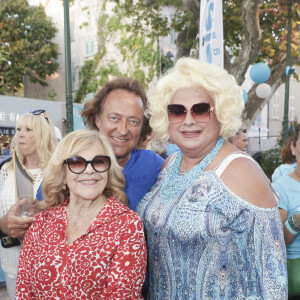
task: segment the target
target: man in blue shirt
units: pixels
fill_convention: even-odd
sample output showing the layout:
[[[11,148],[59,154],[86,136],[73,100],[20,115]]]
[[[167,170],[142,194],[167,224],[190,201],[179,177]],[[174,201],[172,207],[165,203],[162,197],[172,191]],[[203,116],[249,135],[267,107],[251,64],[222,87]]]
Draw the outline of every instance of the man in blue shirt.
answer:
[[[124,168],[123,171],[126,181],[125,191],[128,197],[129,207],[134,210],[139,202],[156,181],[159,172],[163,163],[163,159],[153,151],[141,149],[137,149],[138,144],[146,140],[146,137],[151,131],[148,120],[144,115],[144,112],[147,107],[147,97],[144,88],[136,79],[128,78],[119,78],[109,82],[101,89],[96,94],[93,100],[86,103],[81,113],[82,117],[90,129],[97,129],[102,134],[108,137],[119,164]]]

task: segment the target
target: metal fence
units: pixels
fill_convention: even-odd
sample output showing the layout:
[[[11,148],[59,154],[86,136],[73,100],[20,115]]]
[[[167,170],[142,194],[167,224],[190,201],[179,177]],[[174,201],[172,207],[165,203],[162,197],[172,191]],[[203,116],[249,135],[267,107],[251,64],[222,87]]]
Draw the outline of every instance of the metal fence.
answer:
[[[274,136],[262,137],[256,136],[258,137],[248,137],[248,142],[247,153],[251,155],[251,156],[258,152],[264,152],[273,148],[278,147],[278,138],[281,136]]]

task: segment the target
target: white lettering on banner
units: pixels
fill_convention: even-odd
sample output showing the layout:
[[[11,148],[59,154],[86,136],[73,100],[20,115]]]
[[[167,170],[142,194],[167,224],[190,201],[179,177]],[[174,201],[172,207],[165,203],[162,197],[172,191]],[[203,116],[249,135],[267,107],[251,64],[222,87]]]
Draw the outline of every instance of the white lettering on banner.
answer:
[[[18,118],[22,115],[20,114],[12,113],[0,112],[0,121],[7,121],[7,115],[9,116],[8,120],[14,122],[18,120]]]
[[[16,119],[16,117],[14,113],[10,113],[10,119],[11,121],[15,121]]]
[[[222,0],[201,0],[200,17],[200,28],[199,51],[199,59],[206,62],[216,64],[222,67],[224,66],[223,41],[223,21]]]

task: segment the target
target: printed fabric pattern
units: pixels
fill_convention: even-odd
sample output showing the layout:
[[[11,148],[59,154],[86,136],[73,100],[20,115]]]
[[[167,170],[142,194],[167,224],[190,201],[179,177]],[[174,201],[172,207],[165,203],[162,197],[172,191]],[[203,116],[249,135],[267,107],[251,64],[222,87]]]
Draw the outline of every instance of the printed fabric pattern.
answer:
[[[206,171],[200,174],[183,193],[174,199],[162,200],[160,196],[160,190],[167,172],[165,168],[161,173],[157,182],[136,208],[143,220],[146,232],[148,249],[149,285],[148,300],[184,300],[233,299],[238,300],[251,299],[280,300],[287,299],[287,285],[286,252],[281,221],[277,207],[271,208],[259,208],[240,198],[228,189],[216,174],[214,170]]]
[[[147,254],[142,221],[137,214],[119,202],[114,198],[110,198],[98,215],[85,234],[68,247],[66,232],[67,226],[66,203],[60,207],[45,211],[37,215],[37,220],[29,229],[26,234],[20,255],[19,272],[17,280],[17,288],[16,299],[115,299],[142,299],[141,290],[145,276]]]

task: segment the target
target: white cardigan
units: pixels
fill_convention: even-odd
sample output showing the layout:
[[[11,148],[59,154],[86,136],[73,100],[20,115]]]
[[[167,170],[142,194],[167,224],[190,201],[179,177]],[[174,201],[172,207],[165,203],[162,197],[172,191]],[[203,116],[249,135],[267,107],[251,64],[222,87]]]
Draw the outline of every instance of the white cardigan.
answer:
[[[10,163],[5,163],[1,169],[0,176],[0,218],[7,213],[9,209],[12,205],[16,203],[15,192],[14,174]],[[10,274],[10,277],[15,277],[16,279],[18,268],[19,253],[22,246],[17,246],[10,248],[4,248],[0,245],[1,266],[4,272]],[[29,171],[34,178],[33,187],[34,195],[35,195],[39,187],[43,177],[43,172],[39,169],[31,169],[27,171]]]

